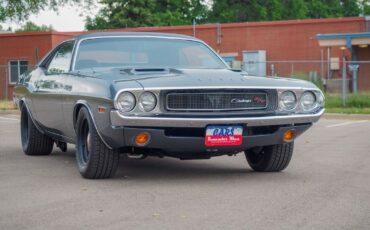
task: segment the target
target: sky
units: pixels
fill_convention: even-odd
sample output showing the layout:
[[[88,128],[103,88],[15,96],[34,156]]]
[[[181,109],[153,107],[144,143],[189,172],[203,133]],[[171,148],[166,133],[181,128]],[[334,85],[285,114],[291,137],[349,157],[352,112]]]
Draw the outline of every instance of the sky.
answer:
[[[47,10],[40,11],[37,15],[31,15],[28,21],[32,21],[37,25],[47,25],[47,26],[51,25],[57,31],[63,32],[68,31],[79,31],[84,30],[85,21],[87,14],[93,17],[97,14],[101,7],[96,0],[94,6],[90,6],[90,11],[81,16],[81,13],[84,10],[76,6],[65,6],[59,7],[58,12]],[[10,27],[14,30],[19,29],[24,22],[11,21],[7,21],[4,23],[0,23],[4,30]],[[206,4],[210,6],[212,2],[211,0],[206,0]]]
[[[58,12],[47,10],[40,11],[37,15],[31,15],[28,21],[31,21],[38,25],[42,25],[43,24],[48,26],[52,25],[55,30],[60,32],[67,31],[79,31],[84,30],[84,26],[86,17],[86,15],[81,15],[81,8],[80,11],[77,7],[69,6],[63,6],[65,7],[60,7]],[[8,21],[1,24],[4,29],[6,29],[10,26],[14,30],[19,28],[24,22],[21,23],[16,21]],[[92,16],[98,12],[99,8],[98,6],[91,9],[91,13],[88,15]]]

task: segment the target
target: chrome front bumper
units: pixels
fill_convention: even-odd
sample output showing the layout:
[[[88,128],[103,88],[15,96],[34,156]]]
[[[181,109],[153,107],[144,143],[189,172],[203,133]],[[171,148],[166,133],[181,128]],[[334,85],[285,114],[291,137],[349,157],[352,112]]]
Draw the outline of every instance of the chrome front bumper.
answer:
[[[315,114],[297,114],[291,115],[273,116],[257,117],[219,118],[178,118],[150,117],[128,116],[123,115],[116,110],[111,110],[110,115],[111,123],[113,127],[131,126],[132,127],[205,127],[212,124],[247,124],[247,126],[257,126],[280,125],[289,125],[307,123],[312,123],[318,121],[324,112],[324,108],[317,113]]]

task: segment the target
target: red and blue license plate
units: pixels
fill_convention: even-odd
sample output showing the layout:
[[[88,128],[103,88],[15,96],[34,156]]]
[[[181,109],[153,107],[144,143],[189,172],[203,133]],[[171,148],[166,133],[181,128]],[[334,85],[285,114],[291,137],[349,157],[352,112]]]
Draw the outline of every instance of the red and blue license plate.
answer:
[[[242,144],[243,127],[241,126],[208,126],[206,129],[205,141],[205,145],[208,146],[237,146]]]

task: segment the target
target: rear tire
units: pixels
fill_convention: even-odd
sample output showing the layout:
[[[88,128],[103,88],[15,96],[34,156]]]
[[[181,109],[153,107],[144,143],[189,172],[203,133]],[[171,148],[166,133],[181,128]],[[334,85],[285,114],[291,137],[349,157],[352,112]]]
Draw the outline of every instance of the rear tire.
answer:
[[[21,133],[21,138],[22,148],[25,154],[33,156],[38,155],[48,155],[52,152],[54,141],[49,137],[41,133],[37,128],[33,122],[31,118],[25,105],[23,105],[21,109],[21,127],[20,125]]]
[[[263,172],[276,172],[284,170],[289,164],[293,154],[294,142],[290,142],[292,143],[287,143],[275,145],[259,147],[255,148],[245,151],[245,155],[248,162],[251,168],[256,171]]]
[[[80,173],[84,178],[93,179],[100,179],[113,177],[118,168],[119,158],[119,154],[116,150],[112,150],[107,147],[102,141],[96,130],[92,120],[88,111],[86,107],[82,107],[78,115],[76,129],[77,136],[76,153],[76,157],[78,166]]]

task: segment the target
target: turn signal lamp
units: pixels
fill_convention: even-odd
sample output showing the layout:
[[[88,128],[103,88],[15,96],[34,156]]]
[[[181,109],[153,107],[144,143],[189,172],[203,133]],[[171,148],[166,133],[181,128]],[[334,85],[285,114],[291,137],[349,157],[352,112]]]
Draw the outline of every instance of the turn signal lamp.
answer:
[[[295,134],[293,130],[289,130],[285,132],[284,132],[283,136],[283,140],[286,142],[289,142],[293,140],[295,136]]]
[[[135,144],[139,146],[144,146],[148,144],[150,140],[150,134],[146,132],[142,132],[138,134],[137,134],[135,138]]]

